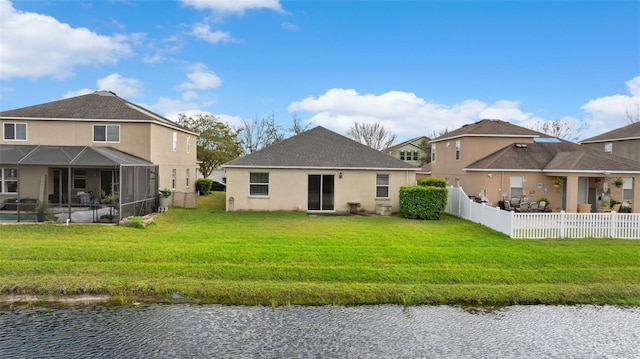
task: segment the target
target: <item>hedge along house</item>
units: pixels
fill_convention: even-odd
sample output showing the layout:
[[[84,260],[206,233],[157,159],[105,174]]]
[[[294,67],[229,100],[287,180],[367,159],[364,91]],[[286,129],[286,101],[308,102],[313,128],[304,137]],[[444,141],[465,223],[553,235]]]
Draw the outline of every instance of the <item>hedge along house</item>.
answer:
[[[111,194],[117,192],[123,203],[140,202],[141,188],[148,189],[145,202],[157,198],[159,188],[169,188],[177,192],[194,193],[196,174],[196,150],[197,134],[155,113],[121,98],[109,91],[98,91],[89,94],[22,108],[0,112],[0,120],[3,134],[0,143],[0,200],[19,197],[29,197],[69,206],[83,204],[88,193],[90,202],[100,201],[102,193]],[[134,205],[135,214],[139,214],[141,209]],[[123,212],[129,207],[121,206]]]
[[[251,210],[266,211],[347,212],[357,210],[371,213],[375,212],[379,205],[387,206],[393,211],[398,211],[399,191],[400,186],[415,185],[417,167],[321,127],[317,127],[253,153],[224,164],[227,180],[227,211]]]

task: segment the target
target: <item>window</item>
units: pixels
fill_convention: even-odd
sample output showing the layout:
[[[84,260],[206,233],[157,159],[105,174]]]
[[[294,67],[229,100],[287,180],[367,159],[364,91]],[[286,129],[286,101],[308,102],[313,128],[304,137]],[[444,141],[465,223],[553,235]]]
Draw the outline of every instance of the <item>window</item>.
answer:
[[[400,160],[405,160],[405,153],[404,151],[400,151]]]
[[[73,188],[76,189],[85,189],[86,187],[87,181],[87,177],[86,170],[75,170],[74,168],[73,173]]]
[[[627,178],[623,178],[623,185],[622,187],[623,191],[622,200],[625,201],[632,201],[632,188],[633,178],[631,177],[625,177]]]
[[[458,160],[460,159],[460,140],[456,140],[455,145],[455,159]]]
[[[376,197],[379,198],[388,198],[389,196],[389,175],[387,174],[377,174],[376,177]]]
[[[604,144],[604,151],[608,153],[612,153],[612,143],[610,142]]]
[[[27,123],[4,123],[3,130],[3,139],[11,141],[27,141]]]
[[[172,189],[175,189],[176,187],[176,169],[172,169],[172,173],[171,184]]]
[[[189,153],[190,153],[190,149],[191,137],[189,136],[187,136],[186,141],[186,152]]]
[[[18,178],[17,173],[17,168],[0,168],[0,193],[8,194],[11,193],[17,193]]]
[[[249,196],[269,196],[269,172],[265,173],[250,173],[249,188]]]
[[[173,148],[173,152],[177,152],[177,132],[174,131],[172,135],[172,139],[173,145],[172,150]]]
[[[120,125],[93,125],[93,142],[120,142]]]
[[[521,176],[511,176],[510,179],[510,186],[511,198],[518,198],[522,196],[523,192],[523,177]]]
[[[414,151],[413,154],[413,159],[414,161],[418,161],[419,153],[418,151]]]
[[[190,183],[190,169],[186,169],[186,187],[188,188],[190,184],[189,181]]]
[[[436,159],[436,146],[437,145],[433,144],[431,146],[431,162],[435,163]]]

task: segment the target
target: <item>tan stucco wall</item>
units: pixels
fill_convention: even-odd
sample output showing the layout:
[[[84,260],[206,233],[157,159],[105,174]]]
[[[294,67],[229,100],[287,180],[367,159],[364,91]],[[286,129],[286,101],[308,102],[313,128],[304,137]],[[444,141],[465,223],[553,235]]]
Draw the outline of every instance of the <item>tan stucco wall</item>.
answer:
[[[0,135],[0,143],[15,145],[38,145],[110,147],[130,154],[159,165],[159,188],[172,188],[173,190],[184,192],[195,192],[195,183],[197,176],[197,136],[153,123],[81,121],[30,120],[26,121],[18,120],[7,120],[2,122],[8,122],[27,123],[27,141],[4,141]],[[93,143],[93,124],[120,125],[120,143]],[[177,151],[173,152],[173,134],[174,130],[178,135]],[[172,169],[176,169],[176,187],[171,186]],[[186,186],[186,168],[190,170],[190,186]],[[190,152],[187,154],[186,145],[188,135],[190,139]],[[0,123],[0,129],[4,128]],[[23,181],[22,175],[19,181]]]
[[[614,141],[610,141],[612,144],[612,153],[616,155],[634,160],[640,162],[640,140],[636,139],[634,140]],[[604,152],[605,145],[604,141],[599,143],[591,143],[581,144],[584,146],[596,149]]]
[[[318,170],[308,169],[258,169],[252,170],[241,168],[226,168],[227,190],[227,211],[251,210],[262,211],[307,211],[308,189],[308,174],[334,175],[335,185],[334,200],[336,212],[349,212],[348,202],[359,202],[363,211],[371,213],[375,212],[377,204],[392,205],[392,211],[398,211],[399,187],[409,185],[415,185],[415,171]],[[269,197],[255,197],[249,196],[249,172],[269,172]],[[389,198],[376,198],[376,174],[389,174]],[[233,196],[233,209],[229,205],[229,200]],[[339,173],[343,174],[341,179]]]

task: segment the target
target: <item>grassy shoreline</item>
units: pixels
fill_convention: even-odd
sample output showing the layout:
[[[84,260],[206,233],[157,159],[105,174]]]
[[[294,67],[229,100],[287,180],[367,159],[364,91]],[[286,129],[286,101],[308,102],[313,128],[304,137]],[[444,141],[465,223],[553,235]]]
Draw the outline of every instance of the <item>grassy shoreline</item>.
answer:
[[[389,304],[414,305],[431,304],[498,306],[521,304],[606,304],[640,306],[640,241],[601,239],[566,240],[515,240],[484,227],[448,215],[441,221],[411,221],[396,217],[327,217],[285,212],[270,213],[260,212],[227,213],[221,210],[224,204],[223,193],[199,198],[199,209],[173,209],[156,217],[156,223],[144,229],[115,226],[10,225],[0,227],[0,299],[29,296],[45,300],[83,296],[100,296],[117,305],[137,301],[170,303],[174,292],[196,302],[235,305],[344,305]]]

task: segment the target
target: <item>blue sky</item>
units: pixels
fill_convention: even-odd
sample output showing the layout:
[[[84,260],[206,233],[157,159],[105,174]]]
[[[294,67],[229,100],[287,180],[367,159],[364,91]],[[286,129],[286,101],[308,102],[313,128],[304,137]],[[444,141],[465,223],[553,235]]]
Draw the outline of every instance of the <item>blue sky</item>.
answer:
[[[0,110],[8,110],[101,90],[112,90],[120,96],[174,120],[178,113],[194,114],[200,112],[216,115],[236,128],[244,120],[271,116],[284,127],[290,127],[294,113],[303,121],[344,133],[356,122],[381,122],[402,140],[461,126],[485,118],[495,118],[530,127],[542,121],[562,120],[586,127],[583,138],[626,125],[625,111],[640,113],[640,1],[279,1],[275,0],[201,1],[18,1],[0,0]]]

